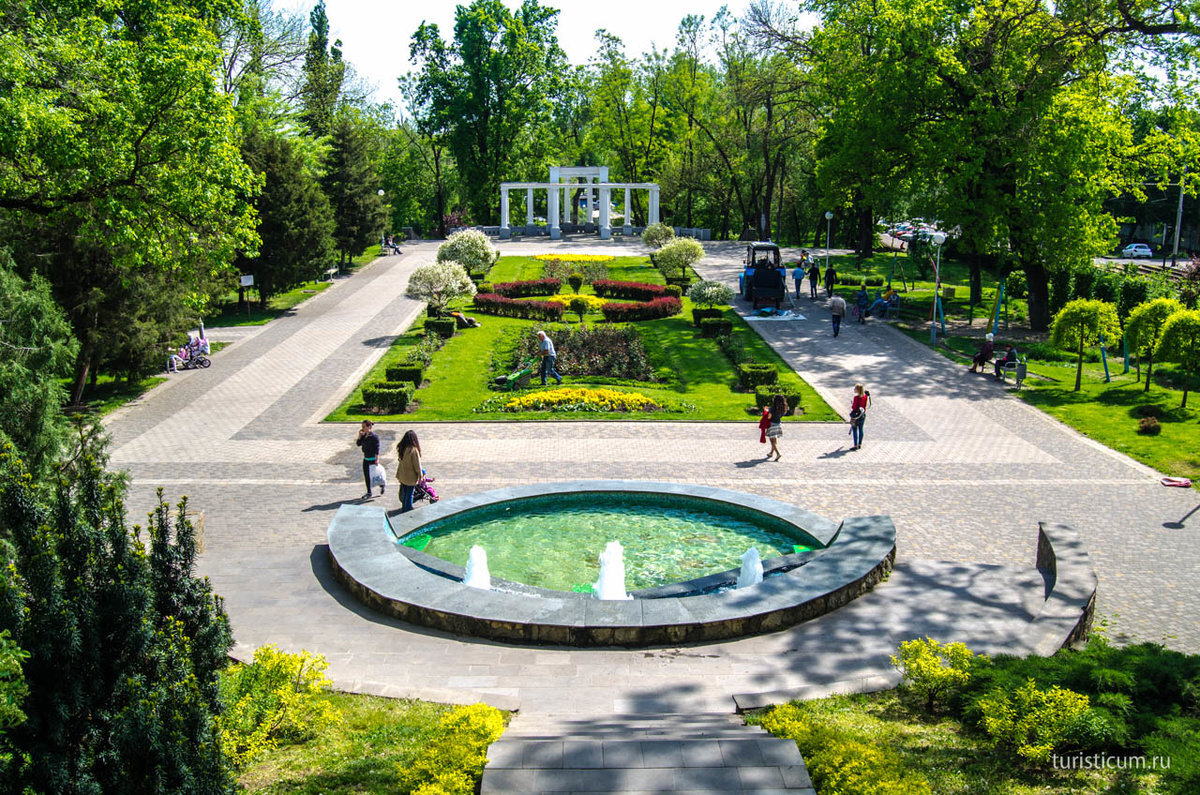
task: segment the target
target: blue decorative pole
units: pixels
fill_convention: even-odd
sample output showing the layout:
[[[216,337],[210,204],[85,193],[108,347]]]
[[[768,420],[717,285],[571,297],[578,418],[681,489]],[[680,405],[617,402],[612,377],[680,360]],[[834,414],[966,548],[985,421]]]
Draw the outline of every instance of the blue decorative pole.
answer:
[[[1110,384],[1111,380],[1107,359],[1105,342],[1102,334],[1100,337],[1100,349],[1105,375],[1105,382]]]

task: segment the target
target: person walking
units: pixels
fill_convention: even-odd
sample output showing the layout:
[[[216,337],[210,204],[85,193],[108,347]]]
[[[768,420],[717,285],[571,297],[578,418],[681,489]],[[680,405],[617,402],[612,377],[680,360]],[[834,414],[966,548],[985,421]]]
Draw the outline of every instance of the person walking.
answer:
[[[839,336],[841,324],[847,312],[847,306],[844,298],[835,293],[830,300],[830,307],[832,319],[833,335],[835,338]]]
[[[777,442],[782,435],[782,418],[787,414],[789,407],[786,400],[782,394],[777,394],[773,396],[769,411],[769,419],[770,423],[765,434],[770,443],[770,449],[766,458],[770,461],[773,455],[775,461],[779,461],[781,457]]]
[[[825,271],[824,280],[827,297],[832,298],[834,294],[834,290],[837,283],[837,274],[831,262]]]
[[[850,415],[850,432],[852,436],[852,451],[861,449],[863,437],[863,429],[865,421],[866,411],[870,404],[870,394],[861,382],[854,385],[854,396],[852,400]]]
[[[540,377],[542,385],[546,385],[548,376],[554,377],[558,385],[564,381],[555,368],[556,354],[552,339],[544,331],[540,330],[536,333],[539,340],[539,354],[541,358],[540,367]]]
[[[820,278],[820,269],[818,263],[814,261],[809,264],[808,274],[810,293],[810,299],[816,299]]]
[[[413,510],[413,500],[415,488],[422,477],[421,450],[418,438],[414,430],[408,430],[401,439],[398,450],[399,458],[399,463],[396,475],[400,486],[401,513]]]
[[[801,286],[805,273],[803,263],[798,261],[792,273],[795,289],[795,298],[798,299],[801,297]]]
[[[864,282],[855,295],[855,303],[857,319],[860,324],[864,324],[866,317],[870,300],[868,292]]]
[[[380,449],[380,439],[373,430],[373,422],[369,420],[363,420],[355,444],[362,449],[363,458],[362,467],[366,491],[362,499],[372,499],[371,467],[378,464],[378,457]],[[385,494],[386,484],[380,484],[380,495]]]

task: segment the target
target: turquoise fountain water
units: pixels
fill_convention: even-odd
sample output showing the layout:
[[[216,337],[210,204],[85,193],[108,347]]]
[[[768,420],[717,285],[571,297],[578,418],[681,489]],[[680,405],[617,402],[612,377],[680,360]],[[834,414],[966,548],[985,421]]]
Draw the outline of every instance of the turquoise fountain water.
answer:
[[[598,581],[600,554],[611,540],[624,547],[625,589],[636,590],[688,580],[739,567],[748,548],[756,546],[764,558],[792,552],[795,544],[817,547],[819,543],[790,524],[761,513],[733,505],[686,497],[648,494],[602,493],[548,495],[474,509],[426,526],[419,532],[430,535],[426,553],[457,563],[466,559],[472,545],[485,548],[491,576],[555,590],[591,590]]]

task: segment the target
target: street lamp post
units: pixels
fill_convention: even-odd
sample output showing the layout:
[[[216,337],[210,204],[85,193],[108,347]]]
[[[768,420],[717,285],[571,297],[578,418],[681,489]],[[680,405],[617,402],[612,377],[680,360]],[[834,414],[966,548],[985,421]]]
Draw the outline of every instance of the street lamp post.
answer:
[[[831,222],[834,215],[832,211],[825,211],[825,218],[827,221],[827,235],[826,258],[826,270],[828,270],[831,244]]]
[[[930,345],[936,344],[938,319],[942,314],[940,295],[940,255],[946,236],[940,232],[935,232],[930,238],[937,251],[935,263],[935,300],[931,320]]]

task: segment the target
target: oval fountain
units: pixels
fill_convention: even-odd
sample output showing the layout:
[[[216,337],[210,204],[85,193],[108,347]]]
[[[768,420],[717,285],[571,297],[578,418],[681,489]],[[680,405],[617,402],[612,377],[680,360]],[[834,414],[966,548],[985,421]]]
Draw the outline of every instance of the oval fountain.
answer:
[[[572,481],[502,489],[460,497],[390,518],[381,507],[342,505],[328,530],[329,550],[337,577],[364,603],[398,619],[455,633],[517,643],[641,646],[716,640],[774,631],[830,612],[869,590],[890,571],[895,555],[895,528],[886,516],[859,517],[836,523],[795,506],[754,495],[685,484],[632,481]],[[618,518],[590,533],[557,532],[570,553],[561,559],[587,560],[587,567],[563,574],[554,554],[536,546],[525,555],[558,574],[555,587],[546,587],[524,569],[508,567],[507,546],[528,543],[521,530],[578,503],[590,511],[605,505],[617,506]],[[660,513],[713,516],[747,535],[722,541],[724,548],[701,547],[704,559],[664,567],[663,561],[681,563],[680,548],[702,544],[723,533],[721,529],[674,537],[658,523]],[[477,546],[486,539],[485,585],[478,575],[480,554],[472,551],[472,578],[458,562],[465,547]],[[602,577],[591,576],[602,552],[610,564]],[[420,537],[429,544],[426,552],[402,543]],[[661,535],[666,539],[662,550],[641,550]],[[634,586],[627,589],[625,570],[629,565]],[[499,531],[488,529],[499,519]]]

